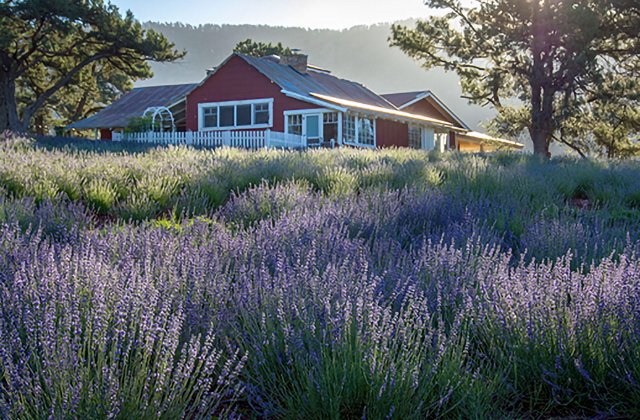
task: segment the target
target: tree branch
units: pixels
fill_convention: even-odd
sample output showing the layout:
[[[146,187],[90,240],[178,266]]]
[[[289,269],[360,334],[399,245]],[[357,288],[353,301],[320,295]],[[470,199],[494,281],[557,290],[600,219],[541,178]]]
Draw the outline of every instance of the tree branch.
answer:
[[[566,140],[565,140],[563,136],[559,136],[553,135],[552,137],[554,140],[559,142],[569,147],[575,151],[584,159],[588,159],[587,155],[578,147],[570,142]]]
[[[44,35],[39,36],[45,25],[48,14],[45,13],[39,20],[39,24],[30,39],[31,47],[23,54],[19,56],[17,50],[14,58],[16,62],[26,62],[27,59],[38,50],[39,42],[43,39]]]
[[[55,84],[40,95],[38,97],[35,102],[24,109],[22,118],[23,126],[27,124],[38,109],[42,107],[47,100],[61,88],[67,84],[75,75],[88,65],[94,62],[109,56],[109,53],[101,52],[92,56],[88,57],[79,63],[64,76],[60,79]]]

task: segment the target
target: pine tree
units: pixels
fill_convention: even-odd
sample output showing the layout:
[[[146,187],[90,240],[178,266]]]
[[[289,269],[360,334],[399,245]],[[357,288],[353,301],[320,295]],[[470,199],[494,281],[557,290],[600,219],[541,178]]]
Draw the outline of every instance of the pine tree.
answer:
[[[238,43],[233,50],[236,53],[257,57],[262,57],[272,55],[290,55],[293,53],[291,49],[282,45],[282,43],[274,44],[270,43],[256,42],[251,39],[246,39],[246,40]]]
[[[83,92],[89,95],[106,86],[99,81],[106,78],[142,78],[151,76],[151,71],[147,61],[169,62],[185,56],[183,52],[176,51],[173,44],[160,34],[150,30],[145,31],[129,11],[122,17],[117,7],[99,0],[2,0],[0,4],[0,106],[0,131],[6,130],[26,132],[36,116],[46,117],[47,109],[57,102],[65,103],[66,108],[73,102],[62,99],[60,95],[65,92],[70,95]],[[80,96],[75,105],[81,114],[87,104]]]
[[[472,7],[464,7],[459,0],[427,0],[426,6],[446,11],[441,15],[418,22],[415,28],[394,25],[392,29],[391,44],[399,47],[410,56],[420,61],[426,68],[441,67],[455,72],[459,75],[465,97],[473,103],[494,106],[499,114],[493,125],[503,133],[516,133],[526,128],[532,140],[535,154],[549,157],[549,146],[552,141],[562,139],[575,147],[580,147],[561,134],[570,120],[586,116],[591,102],[597,100],[598,92],[610,76],[618,75],[621,68],[628,72],[621,75],[629,85],[622,94],[634,96],[640,89],[638,58],[640,51],[640,8],[637,0],[490,0],[476,1]],[[609,109],[616,108],[615,101],[609,101]]]

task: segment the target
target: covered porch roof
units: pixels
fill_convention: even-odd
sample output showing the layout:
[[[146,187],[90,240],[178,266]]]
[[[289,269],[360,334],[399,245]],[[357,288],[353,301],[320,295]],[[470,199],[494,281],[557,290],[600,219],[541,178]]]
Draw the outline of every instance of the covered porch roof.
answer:
[[[524,149],[524,145],[520,143],[508,140],[490,136],[486,134],[478,132],[472,131],[467,132],[461,132],[458,136],[458,140],[468,142],[479,144],[486,144],[491,145],[495,147],[510,148],[520,150]]]
[[[405,122],[425,125],[444,130],[451,130],[457,127],[448,122],[416,114],[409,113],[399,110],[370,105],[353,101],[315,93],[311,93],[312,96],[322,101],[337,105],[347,110],[364,113],[376,117],[380,117]]]
[[[467,141],[479,144],[487,144],[496,147],[508,148],[520,150],[524,148],[523,144],[513,141],[490,136],[483,133],[460,128],[448,122],[416,114],[409,113],[399,110],[388,109],[343,99],[320,94],[312,93],[313,97],[323,102],[338,105],[340,111],[350,111],[361,112],[372,116],[400,121],[409,123],[425,125],[441,131],[453,131],[457,133],[458,138],[462,141]]]

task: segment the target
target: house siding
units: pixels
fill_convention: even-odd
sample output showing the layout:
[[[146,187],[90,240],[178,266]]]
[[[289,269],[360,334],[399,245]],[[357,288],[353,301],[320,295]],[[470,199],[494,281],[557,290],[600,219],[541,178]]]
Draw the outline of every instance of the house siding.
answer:
[[[408,147],[408,125],[405,123],[382,119],[376,119],[376,141],[377,147]]]
[[[439,111],[437,108],[426,99],[424,99],[402,109],[403,111],[432,118],[451,123],[457,126],[460,126],[455,120],[448,115]]]
[[[108,129],[100,129],[100,139],[103,140],[112,140],[113,134],[112,135],[112,130],[107,128]]]
[[[284,117],[283,112],[287,110],[310,109],[318,108],[318,106],[288,97],[281,92],[281,88],[270,80],[240,57],[234,56],[188,95],[186,99],[186,122],[187,130],[198,131],[198,104],[203,103],[273,98],[273,125],[271,129],[275,131],[284,132]]]
[[[446,121],[458,127],[461,127],[459,123],[448,114],[443,112],[426,98],[402,109],[404,111],[441,120]],[[449,137],[448,148],[451,150],[459,150],[457,136],[454,131],[449,131]]]

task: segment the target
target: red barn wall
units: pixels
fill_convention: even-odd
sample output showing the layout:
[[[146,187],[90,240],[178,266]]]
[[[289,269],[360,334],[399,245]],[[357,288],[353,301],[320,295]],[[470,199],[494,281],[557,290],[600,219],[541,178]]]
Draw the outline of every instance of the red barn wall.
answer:
[[[110,129],[100,129],[100,139],[103,140],[112,140],[112,130]]]
[[[377,147],[408,147],[408,125],[404,123],[381,119],[376,119],[376,141]]]
[[[449,122],[456,126],[461,127],[461,126],[456,120],[446,113],[443,112],[426,98],[402,109],[403,111],[441,120]],[[456,133],[453,131],[449,131],[449,144],[448,146],[450,150],[459,150],[456,138]]]
[[[186,98],[186,124],[187,130],[198,131],[198,103],[205,103],[270,98],[274,98],[273,111],[273,131],[284,132],[284,111],[289,110],[318,108],[318,106],[288,97],[281,93],[281,88],[241,58],[234,56],[214,74],[205,80],[202,85],[193,90]]]

